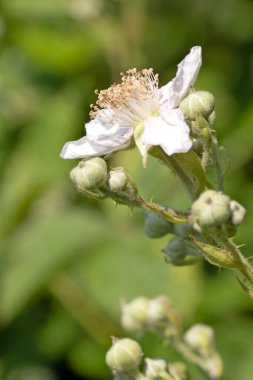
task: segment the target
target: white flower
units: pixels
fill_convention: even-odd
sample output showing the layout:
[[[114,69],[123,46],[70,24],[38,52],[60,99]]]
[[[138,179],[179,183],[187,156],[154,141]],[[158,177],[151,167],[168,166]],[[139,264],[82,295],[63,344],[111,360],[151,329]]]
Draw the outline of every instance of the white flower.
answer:
[[[148,150],[153,146],[160,146],[167,155],[187,152],[192,146],[189,127],[184,120],[182,111],[177,108],[180,102],[187,94],[195,82],[201,65],[201,47],[195,46],[179,65],[175,78],[163,87],[158,88],[158,75],[154,75],[152,69],[146,69],[139,71],[135,69],[129,70],[122,76],[120,84],[114,84],[107,89],[98,92],[98,100],[91,113],[92,120],[85,125],[86,131],[86,136],[76,141],[72,141],[65,144],[60,156],[65,159],[98,156],[104,155],[118,150],[125,149],[130,143],[133,138],[146,164]]]

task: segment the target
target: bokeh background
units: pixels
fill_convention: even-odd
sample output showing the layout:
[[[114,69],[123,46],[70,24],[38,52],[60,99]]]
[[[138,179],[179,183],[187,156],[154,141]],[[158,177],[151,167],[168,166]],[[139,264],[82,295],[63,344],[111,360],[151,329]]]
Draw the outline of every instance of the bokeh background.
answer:
[[[64,142],[82,137],[84,120],[88,121],[89,105],[95,101],[94,90],[105,88],[118,79],[120,72],[133,67],[142,68],[151,67],[160,74],[160,83],[164,84],[175,75],[177,64],[195,44],[203,47],[203,65],[195,88],[212,91],[216,95],[217,131],[219,139],[226,148],[226,192],[248,208],[247,218],[237,235],[237,242],[247,244],[243,250],[248,256],[252,256],[253,193],[253,1],[246,0],[0,0],[0,35],[1,52],[0,63],[0,175],[1,179],[0,198],[1,217],[0,286],[0,378],[6,380],[21,380],[110,379],[111,375],[104,362],[104,355],[110,344],[110,335],[125,336],[119,327],[120,297],[129,300],[138,295],[154,296],[160,293],[169,295],[182,315],[185,328],[196,322],[210,323],[216,330],[218,348],[224,360],[225,367],[224,380],[240,379],[252,380],[253,366],[253,340],[252,303],[239,287],[232,272],[212,267],[205,263],[186,268],[173,268],[165,264],[161,251],[170,237],[150,241],[143,233],[143,212],[115,205],[109,200],[97,203],[84,198],[74,190],[69,179],[69,171],[77,162],[60,160],[59,154]],[[135,179],[142,194],[171,207],[189,208],[189,200],[177,181],[161,164],[150,158],[147,169],[143,170],[139,154],[134,150],[115,154],[111,161],[112,166],[124,165]],[[170,360],[180,359],[171,348],[162,347],[160,338],[146,334],[140,341],[147,356],[162,356]],[[193,379],[200,380],[206,378],[192,367]]]

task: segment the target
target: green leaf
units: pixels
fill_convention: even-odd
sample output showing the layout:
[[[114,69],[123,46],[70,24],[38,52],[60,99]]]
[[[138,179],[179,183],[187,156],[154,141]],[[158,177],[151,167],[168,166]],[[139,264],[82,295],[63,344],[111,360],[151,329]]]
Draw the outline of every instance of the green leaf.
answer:
[[[238,261],[236,261],[226,249],[222,249],[199,241],[192,237],[192,240],[194,244],[203,254],[207,261],[208,261],[212,264],[221,267],[231,269],[240,269],[240,265],[238,265]]]
[[[11,238],[10,241],[5,243],[4,250],[9,253],[2,258],[3,262],[1,280],[0,318],[1,324],[6,324],[10,322],[31,299],[39,291],[63,268],[75,259],[82,252],[87,255],[91,246],[95,244],[98,237],[102,240],[106,233],[104,226],[103,221],[86,212],[85,216],[81,210],[70,209],[53,215],[47,219],[42,218],[37,220],[32,218],[25,223]]]

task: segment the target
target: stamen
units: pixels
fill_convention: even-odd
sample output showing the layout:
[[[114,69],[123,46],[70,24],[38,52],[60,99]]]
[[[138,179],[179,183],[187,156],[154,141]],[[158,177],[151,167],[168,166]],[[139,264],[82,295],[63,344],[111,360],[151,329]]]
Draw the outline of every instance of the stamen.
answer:
[[[121,116],[126,119],[135,121],[142,116],[143,112],[147,112],[147,108],[149,108],[151,103],[157,105],[158,98],[157,94],[158,86],[158,74],[154,74],[152,69],[144,69],[139,71],[135,68],[133,68],[124,73],[120,73],[121,79],[121,83],[117,84],[113,84],[107,89],[99,91],[97,90],[94,92],[98,95],[98,99],[95,105],[91,105],[90,117],[95,118],[102,109],[112,109],[115,111],[121,111]]]

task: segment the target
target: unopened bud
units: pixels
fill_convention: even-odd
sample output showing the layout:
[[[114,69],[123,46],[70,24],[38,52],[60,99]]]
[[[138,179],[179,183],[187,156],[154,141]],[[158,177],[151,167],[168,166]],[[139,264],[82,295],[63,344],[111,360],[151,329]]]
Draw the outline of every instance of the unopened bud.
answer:
[[[181,362],[175,362],[173,363],[169,363],[168,366],[169,373],[173,376],[173,379],[178,380],[188,380],[190,379],[189,374],[187,368],[185,364]]]
[[[168,244],[162,251],[165,255],[165,260],[166,262],[171,264],[180,266],[183,265],[187,265],[196,263],[202,256],[201,252],[189,242],[187,240],[183,240],[183,238],[177,237],[176,237],[171,240],[170,240]]]
[[[185,238],[190,236],[188,235],[194,235],[195,233],[194,229],[193,228],[189,223],[184,223],[186,224],[173,224],[173,233],[178,236]]]
[[[135,200],[138,194],[138,191],[136,186],[133,180],[124,168],[120,167],[114,169],[110,171],[109,175],[108,182],[109,189],[113,195],[114,198],[119,202],[123,203],[127,203]]]
[[[79,191],[85,190],[89,190],[97,188],[105,184],[107,177],[107,167],[106,163],[101,157],[95,157],[88,160],[84,160],[80,161],[76,167],[72,169],[70,173],[70,177],[73,182]]]
[[[112,347],[108,351],[106,355],[106,363],[112,371],[119,372],[127,373],[132,371],[138,367],[141,361],[143,355],[142,350],[139,344],[135,341],[131,339],[127,338],[122,338],[124,339],[114,340]]]
[[[209,326],[204,324],[195,324],[197,325],[193,325],[190,329],[188,329],[184,336],[184,339],[187,345],[193,349],[202,356],[206,357],[207,356],[211,356],[215,349],[215,344],[214,333],[213,329]]]
[[[183,112],[186,119],[191,121],[195,121],[198,116],[202,116],[207,120],[213,111],[214,109],[215,102],[214,97],[210,92],[204,91],[193,91],[185,98],[182,101],[179,106],[179,107]]]
[[[170,300],[165,296],[161,295],[149,301],[148,317],[148,321],[150,329],[160,331],[165,335],[169,336],[173,336],[177,335],[180,329],[180,324],[179,317]]]
[[[147,322],[147,318],[149,301],[147,298],[143,297],[138,297],[131,302],[127,304],[123,304],[122,309],[121,323],[123,328],[127,331],[132,332],[139,332],[143,330]]]
[[[144,230],[146,235],[151,238],[159,238],[166,235],[166,234],[174,232],[173,231],[173,225],[171,222],[167,221],[163,218],[162,217],[151,212],[146,212],[145,215]]]
[[[167,363],[165,360],[161,359],[154,359],[146,358],[145,361],[146,366],[145,369],[145,377],[149,380],[174,380],[169,374],[167,371]]]
[[[240,204],[236,201],[232,200],[230,203],[231,219],[232,224],[235,226],[241,224],[245,216],[246,212],[245,208]]]
[[[109,173],[109,180],[108,178],[109,187],[112,192],[116,192],[124,190],[127,184],[128,180],[128,176],[125,170],[126,169],[119,167],[121,168],[116,168]]]
[[[216,191],[212,190],[207,190],[200,195],[200,196],[193,204],[191,210],[191,221],[195,230],[200,232],[202,228],[208,228],[216,226],[220,226],[227,222],[230,216],[230,198],[226,195]]]

